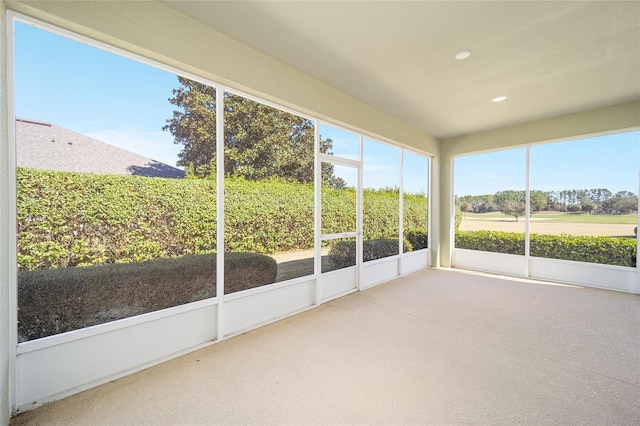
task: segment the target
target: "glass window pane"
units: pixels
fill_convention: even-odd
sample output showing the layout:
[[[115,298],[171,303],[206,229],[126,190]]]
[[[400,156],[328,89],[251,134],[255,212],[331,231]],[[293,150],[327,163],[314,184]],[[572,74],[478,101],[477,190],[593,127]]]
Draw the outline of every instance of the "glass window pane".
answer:
[[[406,242],[403,246],[404,252],[423,249],[428,247],[428,224],[429,170],[429,158],[408,151],[404,151],[403,156],[403,231]]]
[[[205,164],[215,150],[215,122],[204,115],[197,125],[207,137],[196,138],[178,123],[185,112],[181,97],[190,97],[184,88],[192,82],[143,64],[16,22],[15,29],[16,134],[17,164],[18,271],[19,341],[26,341],[100,324],[215,296],[216,204],[215,179],[185,179],[186,154],[191,146],[197,146]],[[215,103],[215,89],[204,86],[207,100]]]
[[[321,234],[331,234],[349,232],[356,232],[357,228],[356,217],[356,202],[357,168],[322,162],[322,169],[333,176],[331,183],[323,183],[321,187]]]
[[[635,266],[637,210],[638,167],[640,132],[630,132],[565,142],[547,144],[531,147],[531,204],[532,208],[531,233],[531,256],[626,266]]]
[[[312,121],[248,99],[238,95],[225,93],[224,107],[225,143],[225,294],[276,282],[313,274],[314,209],[314,125]]]
[[[363,261],[367,261],[399,254],[399,198],[400,164],[400,149],[392,146],[365,138],[363,149],[363,243]]]
[[[455,247],[466,249],[521,255],[525,254],[525,222],[526,148],[521,148],[455,158],[455,178],[456,224]]]
[[[320,124],[320,152],[327,154],[346,158],[359,161],[360,157],[359,138],[357,134],[353,133],[324,124]]]

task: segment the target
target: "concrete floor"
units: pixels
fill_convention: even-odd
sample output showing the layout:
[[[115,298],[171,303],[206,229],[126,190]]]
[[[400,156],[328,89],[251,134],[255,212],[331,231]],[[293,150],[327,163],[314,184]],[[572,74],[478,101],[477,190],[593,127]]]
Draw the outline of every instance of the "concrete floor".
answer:
[[[637,295],[473,274],[459,271],[430,269],[327,303],[318,308],[247,333],[149,369],[18,416],[12,425],[49,424],[118,425],[163,424],[614,424],[640,425],[640,299]]]

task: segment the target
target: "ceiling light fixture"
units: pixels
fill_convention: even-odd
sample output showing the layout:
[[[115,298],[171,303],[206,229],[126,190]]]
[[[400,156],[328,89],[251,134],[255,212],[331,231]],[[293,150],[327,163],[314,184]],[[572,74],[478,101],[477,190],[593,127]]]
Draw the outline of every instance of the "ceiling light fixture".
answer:
[[[507,99],[507,97],[505,96],[500,96],[492,99],[491,102],[492,102],[496,103],[501,102]]]
[[[461,60],[466,59],[470,57],[472,53],[470,50],[460,50],[455,56],[455,57],[457,60]]]

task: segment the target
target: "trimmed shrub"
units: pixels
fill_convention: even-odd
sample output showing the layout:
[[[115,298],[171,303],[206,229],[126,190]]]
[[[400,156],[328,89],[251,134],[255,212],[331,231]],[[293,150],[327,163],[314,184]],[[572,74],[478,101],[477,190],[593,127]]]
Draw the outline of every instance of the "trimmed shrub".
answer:
[[[560,235],[530,234],[530,255],[534,257],[549,258],[612,265],[632,267],[636,267],[636,240],[632,238]],[[524,255],[525,234],[493,231],[457,231],[455,239],[456,248],[511,254]]]
[[[399,254],[398,238],[381,238],[379,239],[363,241],[363,262],[374,260]],[[413,250],[407,240],[403,240],[403,252],[408,252]]]
[[[525,234],[497,231],[486,231],[458,231],[455,235],[455,248],[510,254],[525,255]]]
[[[411,229],[405,232],[405,238],[409,243],[413,250],[417,250],[421,249],[428,248],[428,233],[426,228],[417,228],[415,229]]]
[[[333,269],[339,269],[356,265],[356,243],[355,238],[351,240],[340,240],[333,243],[328,255],[330,264]]]
[[[216,254],[206,254],[122,264],[113,264],[84,267],[74,267],[18,272],[18,328],[21,341],[31,340],[196,301],[216,296]],[[226,292],[238,291],[275,282],[277,269],[275,260],[267,256],[250,253],[227,253],[225,257],[225,276]]]
[[[398,240],[390,238],[379,238],[381,239],[367,240],[363,241],[363,261],[369,261],[399,254]],[[356,265],[356,240],[343,240],[337,242],[332,245],[329,254],[329,261],[334,269],[338,269]],[[412,251],[410,243],[405,239],[403,243],[404,248],[404,252]]]
[[[277,272],[277,262],[271,257],[254,253],[229,252],[225,254],[225,272],[224,276],[225,290],[225,294],[235,293],[236,292],[269,284],[276,282]]]
[[[611,265],[636,267],[636,251],[637,245],[636,240],[632,238],[591,236],[552,235],[531,234],[530,255],[536,257],[550,258]]]

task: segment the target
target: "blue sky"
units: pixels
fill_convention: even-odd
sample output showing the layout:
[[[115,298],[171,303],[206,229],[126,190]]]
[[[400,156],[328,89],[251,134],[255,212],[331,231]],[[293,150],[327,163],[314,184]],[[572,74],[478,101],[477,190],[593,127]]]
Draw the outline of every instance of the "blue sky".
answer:
[[[638,193],[640,132],[636,131],[569,141],[535,145],[531,147],[531,190],[556,191],[579,189],[606,188],[613,192],[624,191]],[[455,194],[459,196],[492,194],[502,190],[524,190],[526,183],[526,147],[504,151],[457,157],[454,162]]]
[[[80,43],[21,22],[15,22],[15,68],[16,116],[49,122],[174,166],[182,145],[174,144],[172,135],[161,128],[172,115],[174,108],[168,101],[179,82],[174,74]],[[365,146],[365,187],[399,186],[399,149],[366,141]],[[334,154],[357,159],[358,136],[323,124],[320,135],[332,138]],[[405,190],[412,192],[426,192],[426,163],[423,157],[422,163],[409,164],[410,176],[420,176],[419,180],[405,179]]]
[[[15,26],[15,86],[16,116],[49,122],[174,166],[181,146],[173,144],[173,137],[162,129],[166,119],[171,117],[173,109],[167,100],[171,95],[171,90],[178,85],[175,75],[47,32],[22,23],[17,22]]]

